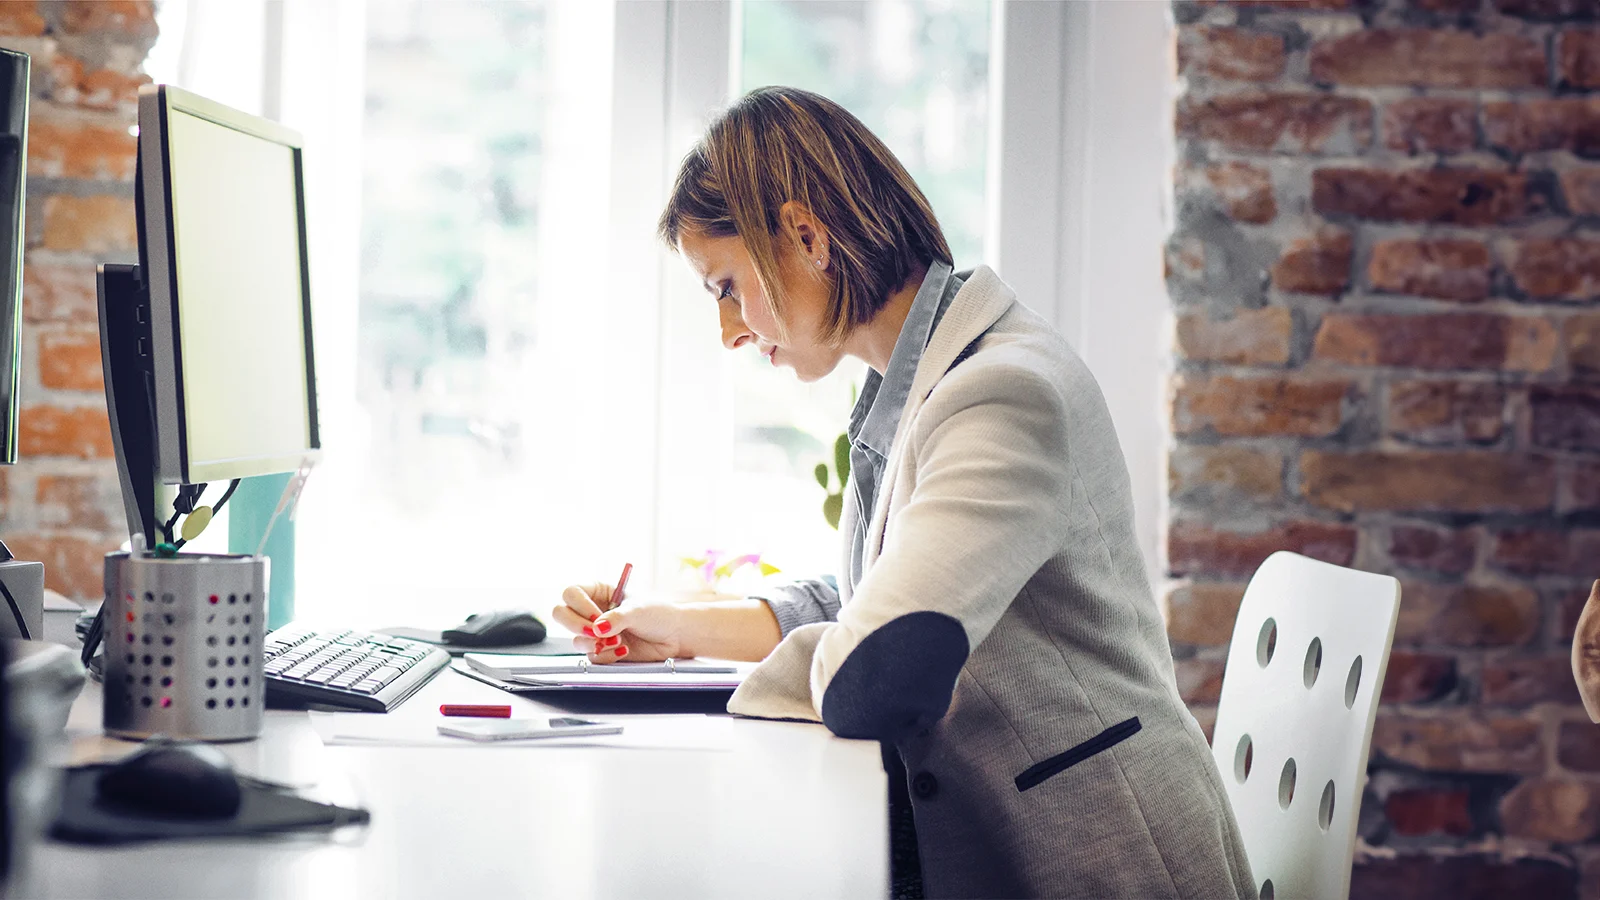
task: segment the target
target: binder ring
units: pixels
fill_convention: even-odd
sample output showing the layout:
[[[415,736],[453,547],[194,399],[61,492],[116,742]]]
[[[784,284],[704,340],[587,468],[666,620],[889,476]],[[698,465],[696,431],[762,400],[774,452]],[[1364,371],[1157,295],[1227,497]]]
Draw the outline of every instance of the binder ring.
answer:
[[[669,657],[665,661],[668,674],[675,674],[675,660]]]

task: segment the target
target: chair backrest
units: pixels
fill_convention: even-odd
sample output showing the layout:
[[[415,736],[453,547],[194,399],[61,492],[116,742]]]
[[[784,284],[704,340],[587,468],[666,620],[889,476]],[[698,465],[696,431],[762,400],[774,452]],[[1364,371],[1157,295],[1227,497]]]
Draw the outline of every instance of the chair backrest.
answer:
[[[1261,564],[1248,585],[1237,616],[1217,712],[1213,748],[1263,900],[1303,898],[1347,899],[1357,823],[1376,711],[1395,629],[1400,599],[1399,583],[1392,577],[1348,569],[1287,552],[1277,552]]]

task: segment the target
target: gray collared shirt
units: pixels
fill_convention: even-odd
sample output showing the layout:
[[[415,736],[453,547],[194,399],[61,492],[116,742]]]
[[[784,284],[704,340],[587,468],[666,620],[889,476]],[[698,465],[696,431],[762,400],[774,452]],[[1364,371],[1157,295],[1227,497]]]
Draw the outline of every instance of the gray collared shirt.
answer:
[[[853,588],[860,581],[865,550],[865,537],[890,451],[917,369],[937,324],[964,282],[946,263],[932,262],[909,309],[884,374],[869,370],[846,431],[850,442],[850,489],[855,491],[860,515],[850,540],[850,583]],[[799,625],[836,620],[840,602],[835,583],[826,580],[800,581],[774,589],[762,598],[774,612],[783,636]]]

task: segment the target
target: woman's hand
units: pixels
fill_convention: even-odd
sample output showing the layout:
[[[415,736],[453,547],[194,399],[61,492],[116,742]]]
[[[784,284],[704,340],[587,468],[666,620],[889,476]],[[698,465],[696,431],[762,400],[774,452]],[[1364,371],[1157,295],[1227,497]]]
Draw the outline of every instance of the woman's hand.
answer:
[[[551,613],[555,621],[574,633],[574,646],[587,654],[592,662],[604,663],[622,660],[650,662],[685,656],[682,637],[682,617],[680,608],[667,604],[638,604],[614,609],[611,602],[614,587],[605,583],[567,587],[562,596],[563,604],[555,607]]]

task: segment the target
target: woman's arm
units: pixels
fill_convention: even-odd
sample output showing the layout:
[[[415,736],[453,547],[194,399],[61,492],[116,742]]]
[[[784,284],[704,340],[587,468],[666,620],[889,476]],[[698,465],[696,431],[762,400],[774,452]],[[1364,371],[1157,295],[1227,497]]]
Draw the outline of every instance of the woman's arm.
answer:
[[[551,611],[555,621],[575,633],[574,645],[596,662],[647,661],[697,656],[757,662],[765,658],[783,637],[777,618],[767,602],[757,598],[697,603],[660,603],[629,605],[601,611],[610,605],[610,585],[571,586],[563,592],[563,604]]]

